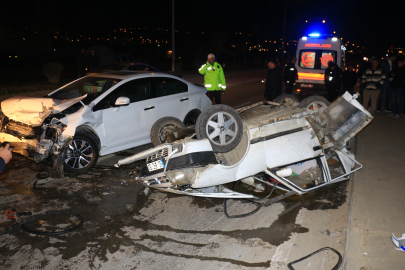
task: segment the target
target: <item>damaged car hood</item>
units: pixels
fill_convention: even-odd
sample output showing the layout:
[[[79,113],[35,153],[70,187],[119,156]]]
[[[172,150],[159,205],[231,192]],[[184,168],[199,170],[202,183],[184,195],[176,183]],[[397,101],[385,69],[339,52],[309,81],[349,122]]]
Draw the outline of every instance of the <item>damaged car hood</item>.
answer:
[[[48,117],[52,112],[53,114],[61,112],[66,109],[78,102],[84,99],[88,95],[86,95],[73,99],[60,100],[51,98],[45,98],[19,96],[8,99],[1,102],[1,107],[2,111],[9,119],[33,126],[37,126],[41,124],[47,116]]]

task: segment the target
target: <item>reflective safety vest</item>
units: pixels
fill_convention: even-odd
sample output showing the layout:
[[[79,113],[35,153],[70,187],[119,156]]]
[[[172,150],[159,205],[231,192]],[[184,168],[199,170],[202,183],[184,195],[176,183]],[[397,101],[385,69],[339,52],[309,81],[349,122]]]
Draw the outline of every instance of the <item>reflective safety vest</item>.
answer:
[[[212,66],[208,61],[206,64],[202,65],[198,72],[203,75],[204,75],[204,85],[208,91],[216,90],[225,90],[226,88],[225,76],[224,75],[222,66],[219,63],[215,62]]]

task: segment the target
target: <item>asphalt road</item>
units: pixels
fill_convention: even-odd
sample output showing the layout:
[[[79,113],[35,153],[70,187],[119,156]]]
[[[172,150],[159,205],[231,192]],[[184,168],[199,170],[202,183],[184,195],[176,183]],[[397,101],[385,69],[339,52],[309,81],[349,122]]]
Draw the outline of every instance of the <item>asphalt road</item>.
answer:
[[[263,100],[264,94],[264,84],[261,82],[264,76],[265,77],[267,73],[267,69],[263,68],[264,69],[258,69],[246,71],[245,72],[237,71],[230,73],[225,73],[226,80],[227,86],[225,93],[222,98],[222,103],[230,106],[236,108],[242,107],[259,101]],[[186,76],[183,78],[191,82],[196,83],[203,85],[203,75],[198,75],[196,76]]]

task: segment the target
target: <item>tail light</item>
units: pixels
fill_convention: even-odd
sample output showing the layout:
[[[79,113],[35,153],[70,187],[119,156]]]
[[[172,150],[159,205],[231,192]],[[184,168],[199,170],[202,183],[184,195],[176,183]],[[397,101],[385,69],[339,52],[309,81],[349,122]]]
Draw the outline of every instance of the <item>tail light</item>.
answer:
[[[206,96],[211,99],[210,93],[207,91],[206,92]]]

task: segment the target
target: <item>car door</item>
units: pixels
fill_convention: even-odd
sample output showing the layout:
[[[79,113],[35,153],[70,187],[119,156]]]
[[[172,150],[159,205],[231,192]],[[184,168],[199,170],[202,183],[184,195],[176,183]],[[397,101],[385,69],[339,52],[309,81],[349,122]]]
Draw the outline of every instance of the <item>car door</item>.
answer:
[[[129,81],[120,86],[98,103],[93,109],[93,111],[102,111],[102,120],[104,127],[105,144],[104,147],[112,148],[121,146],[126,144],[130,144],[138,141],[147,140],[150,138],[150,122],[152,122],[150,115],[153,115],[155,101],[151,98],[151,94],[150,90],[151,86],[151,79],[146,78]],[[115,103],[118,97],[128,97],[130,101],[130,104],[125,106],[116,106]]]
[[[155,77],[152,79],[151,90],[152,94],[154,97],[156,110],[153,112],[155,115],[153,119],[156,121],[164,117],[174,117],[182,121],[190,110],[190,99],[188,91],[188,85],[181,81],[174,78],[164,77]]]

